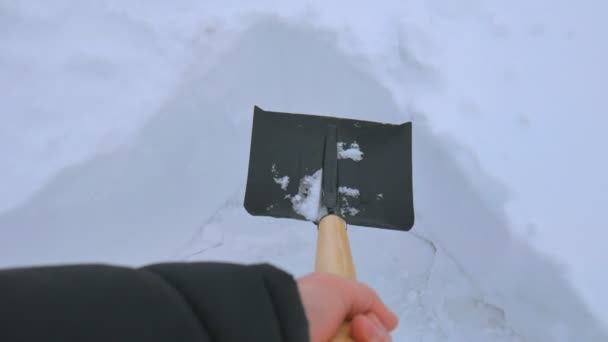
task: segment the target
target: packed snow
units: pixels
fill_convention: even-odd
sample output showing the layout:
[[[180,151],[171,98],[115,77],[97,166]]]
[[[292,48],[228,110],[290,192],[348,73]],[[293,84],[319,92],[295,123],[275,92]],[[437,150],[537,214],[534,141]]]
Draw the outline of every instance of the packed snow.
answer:
[[[360,145],[355,142],[351,143],[347,149],[344,149],[345,143],[343,142],[339,142],[337,143],[338,153],[338,159],[350,159],[357,162],[362,160],[363,158],[363,153],[360,149]]]
[[[160,261],[213,260],[244,262],[271,262],[299,276],[314,269],[315,228],[310,222],[248,216],[242,205],[247,169],[253,105],[280,111],[316,113],[391,123],[413,122],[415,227],[409,233],[351,226],[348,231],[359,278],[374,287],[401,318],[394,341],[608,341],[608,286],[604,208],[608,166],[604,160],[608,109],[603,86],[608,77],[607,2],[599,0],[567,1],[386,1],[372,5],[358,1],[256,2],[182,0],[170,2],[60,0],[0,3],[0,91],[3,109],[0,118],[0,266],[86,262],[103,262],[136,265]]]
[[[321,202],[322,196],[322,184],[323,172],[321,168],[311,175],[306,175],[300,180],[298,193],[290,197],[295,212],[304,217],[309,221],[318,222],[323,216],[327,215],[327,208],[323,207]]]
[[[352,188],[345,186],[340,186],[338,189],[339,193],[350,197],[357,197],[360,195],[360,191],[358,189]]]

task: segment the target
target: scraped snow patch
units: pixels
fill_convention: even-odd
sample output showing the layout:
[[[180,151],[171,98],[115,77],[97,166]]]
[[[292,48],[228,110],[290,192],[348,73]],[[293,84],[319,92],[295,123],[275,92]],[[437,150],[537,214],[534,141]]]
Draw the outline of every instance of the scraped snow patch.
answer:
[[[343,194],[343,195],[357,198],[360,194],[359,190],[357,189],[351,188],[344,186],[340,187],[339,188],[339,193]]]
[[[361,161],[363,158],[363,154],[364,154],[360,149],[359,143],[355,142],[351,143],[348,149],[344,150],[345,143],[343,142],[339,142],[337,143],[338,155],[338,159],[350,159],[354,161]]]
[[[297,194],[291,197],[291,201],[293,206],[293,210],[300,215],[301,215],[310,221],[318,221],[319,219],[327,214],[327,209],[321,205],[322,172],[322,169],[318,169],[313,175],[304,176],[300,181],[299,190]]]
[[[286,191],[289,184],[290,178],[289,176],[284,176],[280,177],[276,168],[276,164],[273,163],[272,166],[271,171],[273,175],[274,182],[281,186],[282,190]]]

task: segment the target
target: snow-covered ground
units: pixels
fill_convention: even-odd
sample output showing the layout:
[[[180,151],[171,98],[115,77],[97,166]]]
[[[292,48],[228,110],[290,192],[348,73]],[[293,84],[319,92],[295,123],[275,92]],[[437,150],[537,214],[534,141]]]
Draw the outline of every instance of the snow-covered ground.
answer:
[[[602,1],[396,1],[370,4],[352,1],[293,3],[288,2],[111,1],[0,1],[0,212],[0,266],[73,262],[108,262],[133,265],[166,260],[228,260],[242,262],[271,262],[299,275],[313,270],[315,231],[311,223],[249,216],[242,207],[253,105],[270,110],[318,113],[398,123],[414,121],[414,181],[417,222],[410,234],[352,226],[349,232],[359,278],[373,285],[402,317],[395,341],[608,341],[607,259],[602,250],[607,237],[603,212],[608,164],[603,159],[608,106],[601,97],[608,71],[607,24],[603,21],[608,5]]]

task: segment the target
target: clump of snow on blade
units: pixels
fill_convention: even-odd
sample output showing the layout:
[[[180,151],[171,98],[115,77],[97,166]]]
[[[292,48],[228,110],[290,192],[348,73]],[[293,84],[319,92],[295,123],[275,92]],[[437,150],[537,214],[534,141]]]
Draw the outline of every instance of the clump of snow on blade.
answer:
[[[347,198],[348,197],[358,198],[361,192],[357,189],[351,188],[344,186],[338,188],[339,193],[346,196],[342,198],[343,205],[341,207],[340,212],[342,216],[348,215],[355,216],[361,211],[351,206]]]
[[[281,186],[282,190],[286,191],[289,184],[290,178],[289,176],[284,176],[280,177],[276,168],[276,164],[273,163],[272,166],[271,171],[273,175],[273,178],[274,182]]]
[[[351,188],[344,186],[342,186],[338,188],[339,193],[340,193],[346,196],[354,197],[357,198],[360,194],[359,190],[357,189]]]
[[[345,207],[345,212],[346,212],[351,216],[356,216],[360,211],[357,209],[353,207],[347,207],[346,209]]]
[[[342,197],[342,205],[340,209],[340,212],[342,216],[350,215],[351,216],[355,216],[361,211],[356,208],[352,207],[346,197]]]
[[[291,197],[291,201],[293,206],[293,210],[300,215],[301,215],[310,221],[317,221],[323,216],[327,214],[327,209],[321,205],[322,172],[322,169],[318,169],[313,175],[304,176],[300,181],[299,190],[297,194]]]
[[[282,190],[287,190],[287,187],[290,179],[289,176],[285,176],[281,177],[274,177],[275,184],[276,183],[280,185]]]
[[[354,161],[361,161],[363,158],[363,154],[364,154],[360,149],[359,143],[355,142],[351,143],[348,149],[345,150],[344,147],[345,143],[343,142],[339,142],[337,143],[338,155],[338,159],[350,159]]]

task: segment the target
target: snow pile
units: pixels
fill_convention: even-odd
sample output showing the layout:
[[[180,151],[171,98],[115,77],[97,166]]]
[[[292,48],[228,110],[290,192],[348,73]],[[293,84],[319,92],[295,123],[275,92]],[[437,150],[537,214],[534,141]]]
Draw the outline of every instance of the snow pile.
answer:
[[[318,169],[314,174],[303,177],[300,182],[298,193],[290,198],[293,205],[293,210],[297,213],[303,216],[310,221],[316,222],[326,215],[327,215],[327,208],[321,205],[322,187],[322,175],[323,177],[322,169]]]
[[[214,33],[225,32],[227,28],[218,29],[215,19],[190,14],[207,12],[198,1],[185,1],[179,6],[166,6],[160,3],[146,3],[145,7],[135,2],[125,2],[120,0],[90,1],[61,0],[56,2],[37,1],[29,2],[0,2],[0,40],[2,44],[0,62],[0,93],[2,97],[0,134],[0,212],[16,206],[33,194],[65,166],[81,162],[97,153],[110,151],[129,140],[145,120],[153,116],[182,81],[184,72],[192,61],[191,49],[211,46],[220,48],[231,40],[226,33],[218,42]],[[211,54],[195,56],[201,68],[212,63]]]
[[[344,149],[345,143],[343,142],[339,142],[337,143],[338,153],[338,159],[350,159],[354,161],[361,161],[363,158],[363,153],[360,149],[360,148],[359,144],[355,142],[351,143],[347,150]]]

